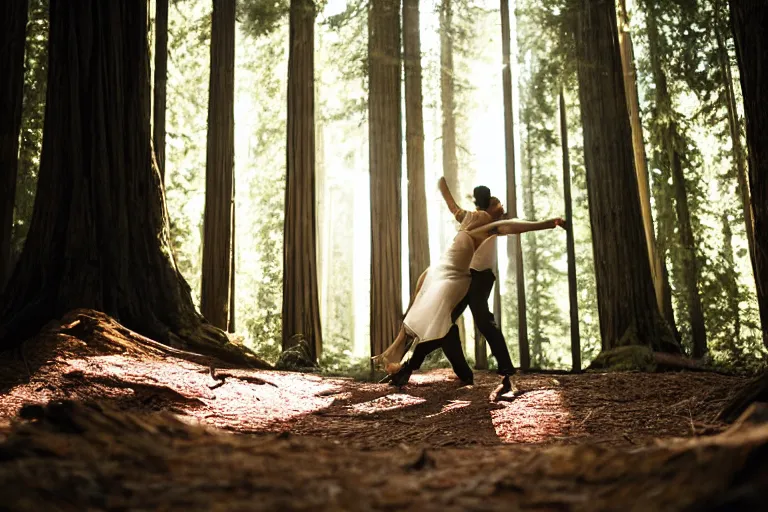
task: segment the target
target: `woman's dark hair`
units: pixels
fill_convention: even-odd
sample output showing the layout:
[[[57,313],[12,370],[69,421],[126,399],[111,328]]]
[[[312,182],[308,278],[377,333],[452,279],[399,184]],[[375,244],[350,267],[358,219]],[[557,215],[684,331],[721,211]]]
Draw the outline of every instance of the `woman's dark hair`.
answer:
[[[489,188],[485,186],[478,186],[474,188],[473,195],[475,200],[475,204],[478,209],[485,210],[490,206],[491,197],[491,193]]]

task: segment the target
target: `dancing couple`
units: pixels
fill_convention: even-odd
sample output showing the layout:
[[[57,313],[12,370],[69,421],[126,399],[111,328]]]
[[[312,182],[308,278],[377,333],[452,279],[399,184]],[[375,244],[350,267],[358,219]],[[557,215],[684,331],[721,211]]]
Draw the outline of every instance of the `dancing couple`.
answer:
[[[497,255],[496,237],[559,227],[565,228],[565,222],[561,217],[537,222],[506,218],[502,203],[484,185],[474,188],[475,211],[463,210],[457,205],[445,181],[442,177],[437,185],[449,209],[460,224],[458,233],[437,264],[424,271],[419,279],[398,335],[389,348],[372,360],[384,367],[391,385],[405,386],[413,371],[419,369],[429,353],[442,348],[455,373],[464,384],[473,384],[473,373],[465,358],[456,321],[468,305],[479,330],[488,342],[497,363],[502,382],[491,395],[492,401],[511,389],[510,377],[515,371],[504,337],[488,307],[488,299],[496,278],[493,272]]]

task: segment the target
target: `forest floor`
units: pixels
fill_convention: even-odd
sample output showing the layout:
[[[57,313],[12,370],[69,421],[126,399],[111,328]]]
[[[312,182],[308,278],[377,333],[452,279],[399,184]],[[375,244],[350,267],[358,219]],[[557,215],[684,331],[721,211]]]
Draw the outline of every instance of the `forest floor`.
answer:
[[[81,312],[63,320],[70,325],[53,324],[23,346],[21,353],[0,355],[0,497],[1,510],[157,509],[244,510],[727,510],[761,510],[768,481],[768,426],[730,429],[714,418],[724,403],[747,380],[713,373],[591,373],[580,375],[521,374],[512,378],[518,390],[493,403],[487,397],[500,379],[489,372],[476,372],[475,386],[462,386],[447,369],[416,373],[407,387],[399,390],[387,385],[298,373],[213,367],[213,360],[168,353],[98,314]]]

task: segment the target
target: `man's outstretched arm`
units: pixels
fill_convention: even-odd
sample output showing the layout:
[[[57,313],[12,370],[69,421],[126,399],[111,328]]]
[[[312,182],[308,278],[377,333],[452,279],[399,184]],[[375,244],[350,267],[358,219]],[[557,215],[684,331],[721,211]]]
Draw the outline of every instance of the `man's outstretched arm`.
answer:
[[[438,187],[451,213],[456,219],[458,222],[462,222],[467,212],[459,207],[455,201],[444,177],[441,177],[438,182]]]

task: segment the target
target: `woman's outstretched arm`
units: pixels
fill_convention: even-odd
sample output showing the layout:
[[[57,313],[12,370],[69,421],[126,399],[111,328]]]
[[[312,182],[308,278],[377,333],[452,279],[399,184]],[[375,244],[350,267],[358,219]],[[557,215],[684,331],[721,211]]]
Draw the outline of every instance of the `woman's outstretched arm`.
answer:
[[[455,201],[444,177],[441,177],[438,182],[438,187],[444,200],[450,211],[457,221],[461,222],[466,214],[465,210],[461,209]]]
[[[525,232],[552,229],[558,226],[565,228],[565,222],[561,217],[540,221],[531,221],[516,219],[512,219],[502,220],[486,224],[469,232],[470,235],[476,235],[485,234],[494,231],[499,235],[509,235],[520,234]]]

